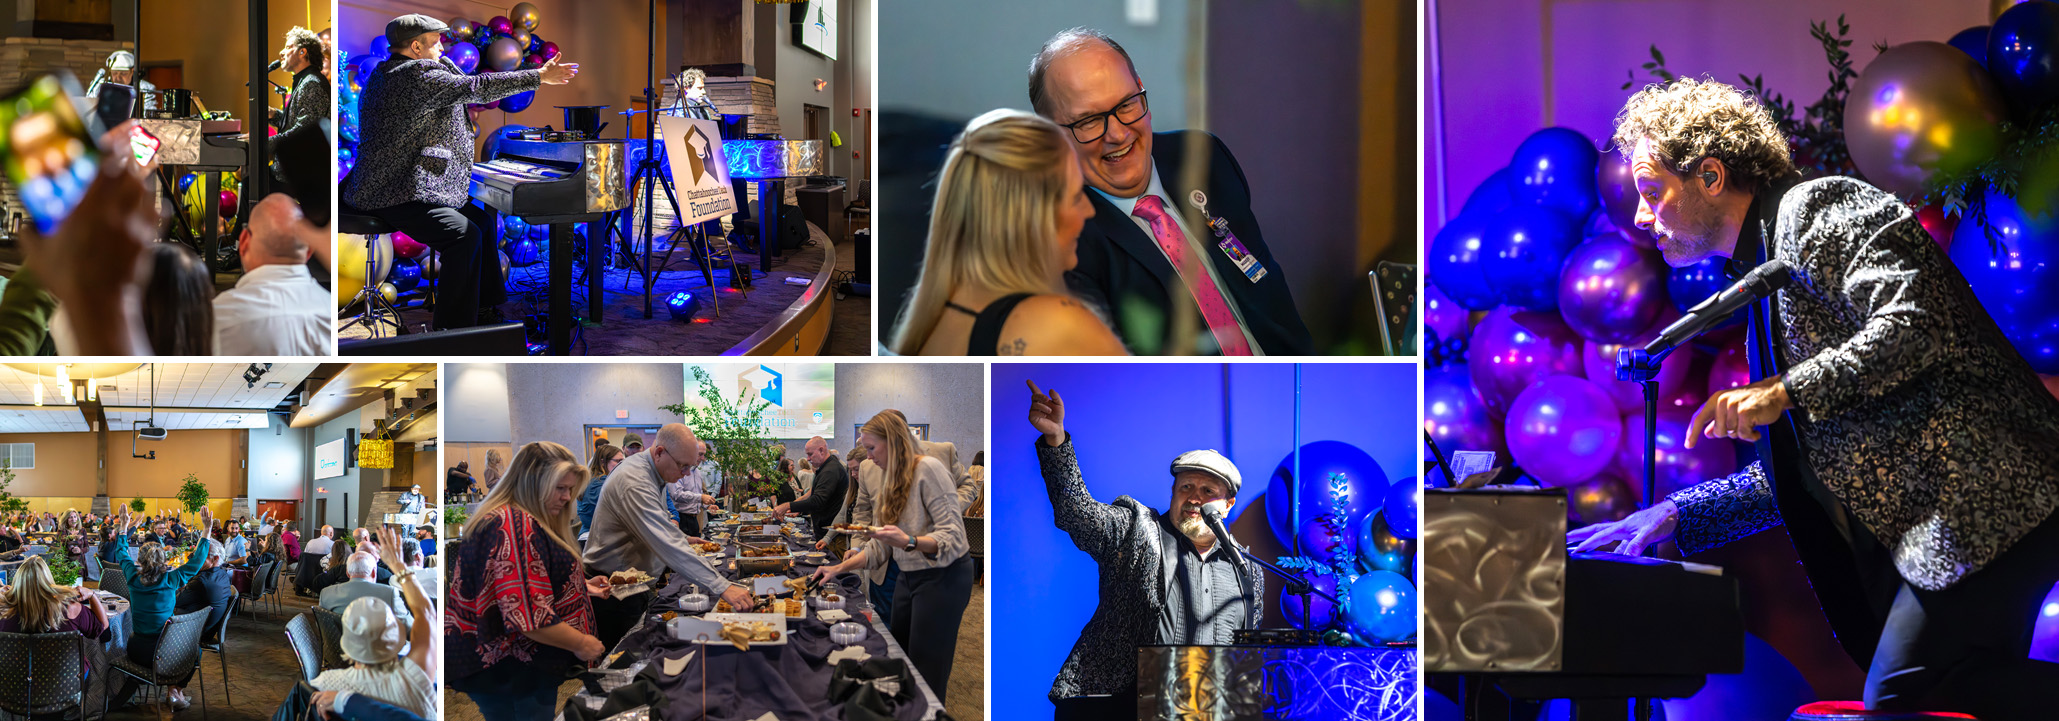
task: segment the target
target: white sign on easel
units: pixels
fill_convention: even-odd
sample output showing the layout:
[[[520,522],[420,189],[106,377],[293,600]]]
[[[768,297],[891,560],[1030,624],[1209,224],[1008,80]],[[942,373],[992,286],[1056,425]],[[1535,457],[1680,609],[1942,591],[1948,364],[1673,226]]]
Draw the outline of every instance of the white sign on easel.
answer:
[[[679,222],[689,226],[738,212],[738,206],[732,190],[718,126],[715,121],[681,117],[661,116],[659,122],[675,188],[681,202]]]

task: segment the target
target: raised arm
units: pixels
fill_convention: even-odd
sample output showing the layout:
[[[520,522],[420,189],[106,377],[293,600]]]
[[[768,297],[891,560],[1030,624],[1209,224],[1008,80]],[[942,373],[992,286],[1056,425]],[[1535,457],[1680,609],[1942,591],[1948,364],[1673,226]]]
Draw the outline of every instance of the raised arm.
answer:
[[[1130,514],[1093,498],[1086,487],[1070,438],[1063,425],[1065,405],[1056,390],[1043,394],[1031,380],[1032,405],[1029,416],[1030,423],[1042,434],[1035,446],[1053,509],[1055,525],[1072,537],[1076,547],[1098,559],[1103,553],[1116,549],[1133,521]]]
[[[380,556],[391,568],[403,570],[390,580],[400,588],[412,619],[409,657],[431,678],[436,678],[440,653],[434,647],[440,640],[435,632],[434,610],[415,576],[414,570],[405,565],[398,549],[402,540],[397,532],[389,528],[382,528],[378,531]]]

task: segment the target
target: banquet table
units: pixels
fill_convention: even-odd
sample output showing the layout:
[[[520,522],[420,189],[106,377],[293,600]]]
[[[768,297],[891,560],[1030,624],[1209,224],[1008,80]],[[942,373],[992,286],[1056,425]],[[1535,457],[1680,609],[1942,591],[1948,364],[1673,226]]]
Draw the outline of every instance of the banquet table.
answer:
[[[110,592],[98,592],[109,616],[109,630],[103,640],[87,642],[87,661],[92,670],[86,690],[86,705],[89,717],[104,716],[103,699],[106,694],[105,683],[120,676],[110,672],[111,660],[125,654],[133,631],[130,602]]]
[[[677,604],[689,591],[683,578],[674,573],[656,595],[637,626],[602,660],[613,670],[598,669],[574,699],[590,711],[599,710],[606,701],[605,695],[640,678],[652,681],[668,702],[662,721],[686,721],[700,719],[750,721],[770,714],[783,721],[844,719],[844,708],[829,701],[829,688],[836,666],[826,658],[845,647],[830,640],[830,624],[817,618],[817,609],[808,605],[804,618],[788,618],[786,644],[752,646],[747,652],[721,640],[705,645],[673,637],[664,613],[692,617]],[[901,721],[925,721],[941,714],[942,704],[867,603],[860,576],[848,575],[837,579],[851,620],[868,625],[866,636],[857,643],[872,659],[901,659],[914,686],[892,705],[892,716]],[[724,548],[709,557],[728,580],[739,580],[732,561],[738,553],[737,540],[720,536],[734,531],[737,523],[717,520],[704,535]],[[801,552],[812,551],[813,539],[804,520],[788,520],[795,532],[784,540],[796,559],[786,578],[811,576],[818,566],[802,562]],[[665,674],[665,667],[682,663],[675,674]]]

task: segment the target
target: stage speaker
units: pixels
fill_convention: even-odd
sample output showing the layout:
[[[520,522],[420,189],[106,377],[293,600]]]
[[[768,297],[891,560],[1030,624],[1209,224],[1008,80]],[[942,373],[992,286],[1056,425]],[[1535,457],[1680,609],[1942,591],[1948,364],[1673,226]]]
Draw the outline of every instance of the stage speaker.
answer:
[[[502,323],[459,329],[443,330],[392,337],[339,342],[339,355],[355,356],[528,355],[523,326],[519,323]]]
[[[780,212],[778,234],[781,250],[799,249],[810,238],[806,219],[797,205],[783,205]]]

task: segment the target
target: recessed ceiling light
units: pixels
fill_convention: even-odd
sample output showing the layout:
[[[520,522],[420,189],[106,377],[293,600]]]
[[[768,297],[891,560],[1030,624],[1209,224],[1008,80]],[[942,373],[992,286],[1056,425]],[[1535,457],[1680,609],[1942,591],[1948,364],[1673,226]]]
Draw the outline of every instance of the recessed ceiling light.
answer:
[[[276,389],[285,387],[284,386],[283,382],[267,382],[264,387],[268,389]]]

